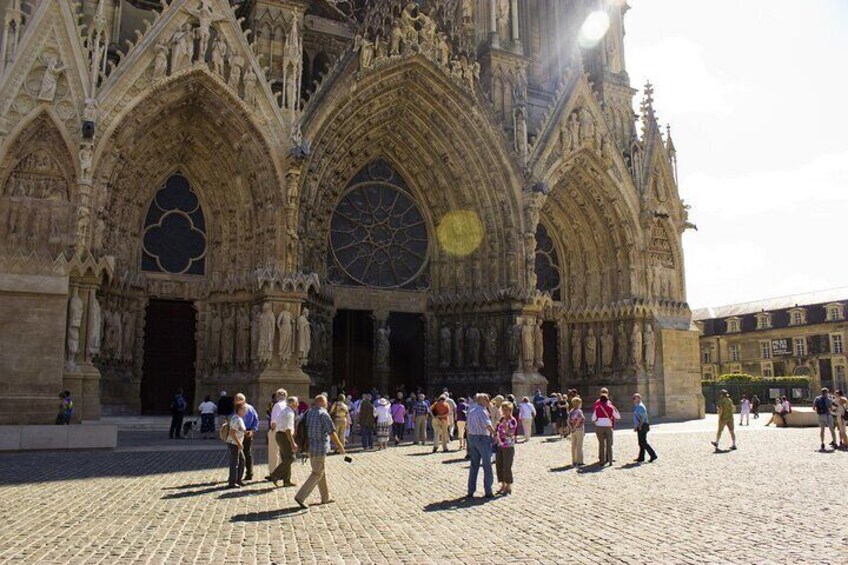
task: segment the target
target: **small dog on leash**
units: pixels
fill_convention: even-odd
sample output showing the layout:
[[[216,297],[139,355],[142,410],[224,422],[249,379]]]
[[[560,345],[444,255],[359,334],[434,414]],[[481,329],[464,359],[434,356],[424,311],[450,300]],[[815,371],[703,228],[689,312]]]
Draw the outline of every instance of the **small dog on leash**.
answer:
[[[182,432],[182,436],[190,439],[195,439],[197,434],[197,420],[188,420],[183,423]]]

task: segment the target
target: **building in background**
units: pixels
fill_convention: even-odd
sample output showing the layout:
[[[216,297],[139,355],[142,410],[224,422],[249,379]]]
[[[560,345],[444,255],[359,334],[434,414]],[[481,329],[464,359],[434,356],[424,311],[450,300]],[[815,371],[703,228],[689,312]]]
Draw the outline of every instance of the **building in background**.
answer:
[[[624,59],[624,1],[498,0],[86,0],[6,1],[0,68],[0,420],[51,421],[57,390],[71,389],[79,416],[166,412],[174,389],[183,388],[192,406],[206,394],[239,390],[260,401],[281,385],[300,395],[337,384],[358,389],[414,389],[531,393],[536,389],[610,387],[618,399],[640,390],[654,414],[694,418],[702,413],[697,340],[686,299],[681,235],[690,225],[677,188],[675,147],[666,127],[657,122],[650,85],[642,92],[638,119]]]
[[[727,373],[744,373],[764,377],[791,376],[809,376],[812,380],[812,390],[818,390],[821,386],[846,389],[848,382],[846,378],[846,349],[848,301],[848,287],[715,308],[700,309],[693,312],[693,319],[700,332],[701,371],[705,381]]]

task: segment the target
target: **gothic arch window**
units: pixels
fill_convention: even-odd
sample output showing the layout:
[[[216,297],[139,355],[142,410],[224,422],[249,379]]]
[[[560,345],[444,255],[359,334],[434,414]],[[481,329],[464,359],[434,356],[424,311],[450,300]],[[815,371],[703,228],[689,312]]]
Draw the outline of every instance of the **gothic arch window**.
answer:
[[[331,284],[389,289],[423,289],[429,287],[429,277],[427,272],[429,241],[427,227],[422,213],[400,176],[385,161],[379,160],[371,163],[352,180],[333,213],[330,224],[328,263],[328,277]]]
[[[168,178],[164,185],[158,190],[150,204],[145,220],[142,238],[142,271],[176,274],[204,275],[205,271],[207,242],[205,220],[198,198],[185,177],[178,173]]]
[[[550,292],[554,300],[561,300],[561,270],[557,251],[551,238],[544,224],[539,223],[536,232],[536,253],[535,264],[537,279],[537,290],[545,292]]]

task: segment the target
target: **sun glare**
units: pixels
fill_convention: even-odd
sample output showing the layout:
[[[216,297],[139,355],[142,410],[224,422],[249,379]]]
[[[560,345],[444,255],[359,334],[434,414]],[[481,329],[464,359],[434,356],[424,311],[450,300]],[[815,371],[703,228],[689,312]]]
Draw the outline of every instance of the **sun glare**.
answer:
[[[610,20],[608,14],[603,11],[596,11],[589,14],[580,29],[578,36],[578,42],[582,48],[594,48],[607,32],[610,26]]]

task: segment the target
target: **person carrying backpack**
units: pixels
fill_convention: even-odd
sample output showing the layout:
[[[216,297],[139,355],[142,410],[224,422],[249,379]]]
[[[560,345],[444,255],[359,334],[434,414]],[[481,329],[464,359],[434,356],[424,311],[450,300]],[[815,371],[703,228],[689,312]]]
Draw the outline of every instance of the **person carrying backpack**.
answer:
[[[184,416],[187,404],[183,396],[183,390],[179,388],[170,405],[170,410],[172,415],[172,419],[169,431],[169,439],[182,439],[181,432]]]
[[[830,396],[828,388],[822,388],[820,395],[815,398],[813,406],[818,416],[818,422],[820,430],[820,451],[825,451],[825,428],[829,429],[832,440],[829,445],[835,449],[837,446],[833,415],[832,416],[833,401]]]
[[[330,448],[330,439],[335,444],[339,453],[344,455],[345,449],[336,432],[332,419],[327,411],[327,397],[323,394],[317,396],[313,405],[305,414],[297,426],[296,441],[302,450],[307,448],[311,466],[311,473],[295,496],[295,502],[302,508],[308,508],[306,501],[316,486],[319,490],[322,504],[332,503],[328,489],[325,471],[325,461]],[[301,429],[305,431],[307,438],[302,445],[303,438]]]

